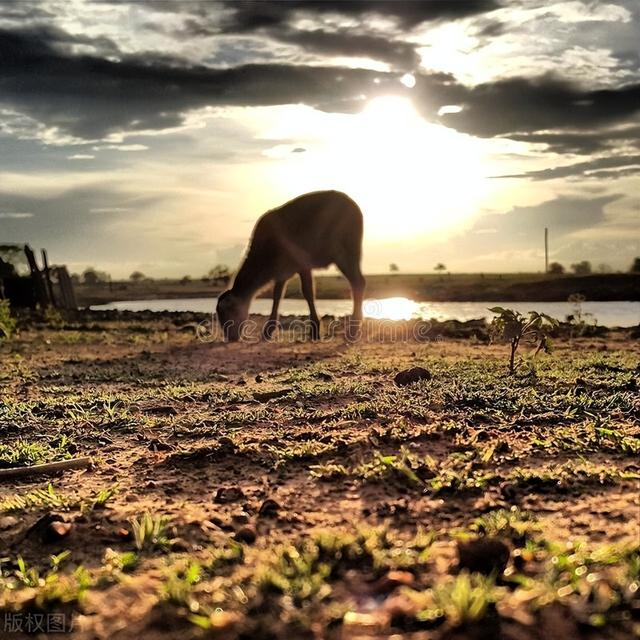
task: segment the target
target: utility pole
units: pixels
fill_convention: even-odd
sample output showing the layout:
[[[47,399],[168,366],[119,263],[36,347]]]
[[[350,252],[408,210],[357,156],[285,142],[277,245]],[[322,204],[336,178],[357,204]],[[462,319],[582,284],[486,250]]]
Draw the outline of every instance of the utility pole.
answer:
[[[549,267],[548,256],[548,229],[549,228],[545,227],[544,232],[545,254],[545,273],[549,273],[548,265]]]

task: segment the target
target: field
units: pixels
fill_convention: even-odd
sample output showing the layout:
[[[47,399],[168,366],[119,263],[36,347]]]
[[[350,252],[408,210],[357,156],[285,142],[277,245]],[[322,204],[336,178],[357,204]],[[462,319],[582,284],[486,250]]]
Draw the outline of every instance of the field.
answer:
[[[640,300],[640,274],[597,274],[586,276],[546,276],[542,273],[438,274],[367,274],[367,297],[374,298],[405,296],[418,301],[566,301],[571,294],[581,293],[587,300],[596,301],[619,300]],[[127,300],[206,297],[214,297],[226,287],[220,282],[216,284],[200,280],[185,282],[167,279],[126,282],[99,283],[95,285],[76,284],[76,293],[80,306]],[[320,272],[316,277],[317,298],[339,299],[351,297],[348,284],[342,276]],[[298,278],[292,278],[287,289],[287,297],[302,298]],[[269,296],[271,290],[266,290],[262,295]]]
[[[507,346],[487,343],[485,328],[474,324],[469,332],[436,327],[428,336],[396,342],[374,335],[358,344],[347,344],[341,336],[315,343],[282,339],[276,343],[228,344],[197,341],[187,316],[86,315],[77,323],[24,321],[18,334],[0,345],[0,469],[88,456],[93,460],[89,469],[0,481],[0,637],[12,639],[52,624],[75,639],[194,638],[294,639],[463,638],[541,639],[627,638],[640,634],[640,462],[639,341],[632,331],[603,332],[591,337],[559,336],[553,351],[507,375]],[[396,373],[417,365],[429,371],[422,380],[401,387],[394,383]]]

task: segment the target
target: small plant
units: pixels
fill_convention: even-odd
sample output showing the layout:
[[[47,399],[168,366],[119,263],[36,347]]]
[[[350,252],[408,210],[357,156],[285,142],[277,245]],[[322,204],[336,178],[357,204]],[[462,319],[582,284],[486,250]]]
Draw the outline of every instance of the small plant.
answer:
[[[10,309],[10,305],[8,300],[0,300],[0,341],[11,338],[15,330],[16,324],[16,320],[11,316]]]
[[[43,313],[43,318],[45,323],[52,329],[58,330],[63,328],[65,324],[65,319],[60,310],[56,309],[52,307],[47,307]]]
[[[453,626],[477,622],[482,620],[496,600],[494,581],[491,577],[486,577],[478,573],[470,574],[463,570],[455,579],[448,583],[434,588],[434,600],[437,607],[441,610]]]
[[[416,617],[419,621],[432,623],[436,621],[445,619],[453,627],[476,623],[480,622],[494,605],[499,598],[499,593],[495,586],[493,577],[484,576],[479,573],[469,573],[465,570],[458,574],[455,578],[451,577],[444,582],[421,592],[410,590],[405,593],[416,606]]]
[[[0,513],[5,512],[20,511],[35,507],[62,508],[68,506],[70,500],[56,492],[53,486],[49,483],[46,489],[39,488],[22,495],[8,496],[0,501]]]
[[[108,501],[118,492],[118,485],[114,484],[100,490],[94,495],[87,499],[82,505],[83,511],[90,511],[98,509],[103,509]]]
[[[200,581],[202,574],[202,567],[196,562],[192,561],[187,566],[177,570],[171,571],[161,590],[161,596],[173,604],[186,607],[192,612],[197,612],[199,609],[199,605],[192,594],[194,585]]]
[[[572,339],[575,335],[582,336],[586,331],[588,326],[595,326],[597,323],[592,314],[588,312],[584,312],[582,306],[586,299],[584,295],[578,293],[570,294],[567,301],[572,305],[572,313],[566,318],[571,326],[571,335]]]
[[[138,519],[132,519],[131,524],[135,545],[138,550],[151,550],[155,549],[166,550],[170,547],[171,541],[167,536],[168,518],[161,516],[153,516],[149,513],[145,513]]]
[[[67,459],[71,457],[68,451],[69,441],[63,436],[55,443],[30,442],[26,440],[20,439],[11,444],[0,444],[0,467],[16,467],[40,464],[57,460]]]
[[[515,360],[517,351],[521,343],[526,343],[534,346],[533,358],[541,351],[549,352],[551,348],[550,333],[560,323],[555,319],[547,315],[532,311],[526,316],[516,311],[499,307],[491,307],[490,311],[498,316],[492,320],[490,329],[493,336],[506,341],[510,344],[509,373],[513,376],[518,365]]]

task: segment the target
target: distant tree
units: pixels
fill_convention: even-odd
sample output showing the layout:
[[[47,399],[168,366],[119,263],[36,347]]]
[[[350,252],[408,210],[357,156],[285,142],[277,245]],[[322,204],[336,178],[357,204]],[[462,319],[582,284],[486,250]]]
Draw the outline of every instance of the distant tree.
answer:
[[[558,275],[562,275],[565,271],[565,269],[563,265],[558,262],[553,262],[549,265],[548,272],[549,274]]]
[[[599,273],[611,273],[613,270],[611,266],[609,264],[605,263],[600,263],[597,269]]]
[[[81,276],[80,275],[76,273],[72,273],[70,276],[71,281],[73,285],[77,285],[80,284],[81,280]]]
[[[223,264],[217,264],[211,269],[209,271],[207,275],[209,279],[215,282],[222,281],[229,281],[231,274],[228,266]]]
[[[107,273],[98,271],[91,267],[83,271],[82,278],[84,283],[90,285],[94,285],[110,281],[110,277]]]
[[[446,266],[442,263],[438,263],[434,268],[435,271],[438,272],[442,273],[442,272],[446,271]]]
[[[189,275],[185,275],[180,279],[180,283],[183,287],[184,286],[191,282],[191,278]]]
[[[395,263],[391,263],[389,266],[389,271],[393,273],[395,273],[399,272],[399,268],[397,264]]]
[[[146,279],[146,277],[142,272],[138,271],[134,271],[129,277],[130,280],[134,282],[141,282],[141,281]]]
[[[636,257],[633,262],[630,268],[630,272],[633,273],[640,273],[640,257]]]
[[[589,261],[584,260],[578,263],[571,264],[572,271],[577,275],[587,275],[592,273],[592,267]]]

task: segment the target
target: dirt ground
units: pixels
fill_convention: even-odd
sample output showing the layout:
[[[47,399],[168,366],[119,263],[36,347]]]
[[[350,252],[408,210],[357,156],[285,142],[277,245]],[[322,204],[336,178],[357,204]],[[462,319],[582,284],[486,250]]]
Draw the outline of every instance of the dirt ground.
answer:
[[[626,638],[640,633],[640,462],[640,342],[621,329],[599,337],[558,339],[555,350],[507,375],[507,346],[442,334],[423,341],[346,343],[343,339],[225,344],[199,341],[188,328],[163,318],[152,321],[97,321],[69,327],[27,326],[0,347],[0,469],[90,455],[92,467],[52,475],[0,480],[0,638],[46,635],[44,625],[63,625],[73,638],[207,637],[234,638]],[[425,368],[424,378],[404,387],[393,382],[397,372],[414,367]]]

